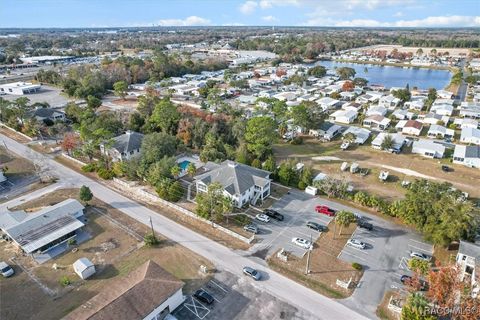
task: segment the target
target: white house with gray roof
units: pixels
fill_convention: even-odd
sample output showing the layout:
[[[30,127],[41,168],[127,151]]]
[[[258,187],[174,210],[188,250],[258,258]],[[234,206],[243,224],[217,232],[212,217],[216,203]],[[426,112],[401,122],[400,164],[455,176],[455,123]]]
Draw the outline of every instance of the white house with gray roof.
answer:
[[[233,206],[240,208],[249,203],[255,204],[258,200],[263,200],[270,195],[270,191],[271,181],[269,177],[270,172],[232,161],[226,160],[220,164],[216,164],[211,162],[207,163],[204,167],[208,171],[195,177],[196,189],[197,193],[208,191],[208,187],[211,183],[216,182],[220,184],[224,189],[224,195],[232,199]]]
[[[465,165],[465,166],[475,168],[480,168],[480,146],[474,146],[456,145],[454,150],[453,159],[453,163]]]
[[[16,244],[27,254],[32,254],[38,252],[45,252],[58,245],[76,236],[77,231],[85,225],[82,219],[84,206],[74,199],[68,199],[55,205],[47,207],[33,213],[28,214],[24,211],[4,212],[0,214],[0,229]]]
[[[141,146],[144,136],[143,134],[137,132],[131,131],[126,131],[125,133],[114,138],[112,147],[105,149],[105,144],[101,144],[100,147],[101,152],[111,157],[113,161],[122,161],[129,160],[134,157],[139,155]]]

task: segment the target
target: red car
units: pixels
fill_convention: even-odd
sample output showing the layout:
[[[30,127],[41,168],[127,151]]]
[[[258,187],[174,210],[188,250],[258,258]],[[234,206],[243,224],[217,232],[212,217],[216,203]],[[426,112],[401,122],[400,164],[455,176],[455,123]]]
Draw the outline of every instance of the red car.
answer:
[[[319,213],[324,214],[330,216],[335,216],[336,211],[328,207],[328,206],[319,205],[315,207],[315,211]]]

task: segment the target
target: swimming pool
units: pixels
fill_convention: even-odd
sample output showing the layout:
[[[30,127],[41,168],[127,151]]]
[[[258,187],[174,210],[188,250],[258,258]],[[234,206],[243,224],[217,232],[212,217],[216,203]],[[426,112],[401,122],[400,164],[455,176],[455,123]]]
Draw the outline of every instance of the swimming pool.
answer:
[[[184,169],[185,171],[186,169],[191,162],[187,160],[185,160],[181,162],[180,161],[179,165],[183,172]]]

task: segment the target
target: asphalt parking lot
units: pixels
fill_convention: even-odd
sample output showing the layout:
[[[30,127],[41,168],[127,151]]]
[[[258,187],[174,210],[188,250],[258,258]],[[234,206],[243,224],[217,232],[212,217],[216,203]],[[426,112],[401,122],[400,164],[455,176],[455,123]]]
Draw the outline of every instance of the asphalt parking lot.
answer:
[[[252,217],[259,228],[259,232],[256,236],[258,243],[254,248],[255,251],[264,251],[267,257],[282,248],[300,258],[308,251],[292,243],[292,238],[297,237],[309,240],[311,239],[314,244],[320,235],[320,233],[307,227],[306,224],[309,221],[315,222],[325,226],[332,220],[332,217],[314,212],[315,206],[323,203],[323,201],[317,197],[312,196],[298,190],[292,190],[276,201],[271,208],[279,212],[284,215],[284,221],[277,221],[271,218],[269,223],[262,222],[255,219],[255,214],[262,212],[251,207],[247,213]]]
[[[307,251],[295,245],[290,241],[294,237],[301,237],[316,242],[320,233],[306,227],[307,221],[313,221],[327,226],[333,218],[322,214],[316,213],[314,209],[316,205],[326,205],[334,209],[351,211],[361,215],[363,219],[373,224],[375,228],[371,231],[357,228],[352,237],[366,243],[367,247],[363,251],[346,245],[337,258],[351,263],[356,262],[364,266],[364,274],[353,295],[341,301],[349,307],[370,318],[375,317],[376,308],[381,301],[386,290],[403,288],[399,278],[404,274],[411,274],[407,267],[408,260],[412,251],[421,252],[431,256],[433,252],[433,246],[424,242],[419,234],[407,228],[385,220],[379,217],[322,198],[314,197],[298,190],[293,189],[275,202],[271,207],[284,215],[284,221],[279,222],[272,219],[267,223],[255,220],[260,232],[256,236],[258,243],[251,248],[252,254],[264,259],[282,248],[299,257],[303,256]],[[250,209],[247,213],[253,218],[258,213],[257,209]]]
[[[174,311],[173,315],[180,320],[213,320],[236,319],[240,320],[255,319],[265,320],[270,319],[316,319],[304,311],[300,311],[287,303],[278,299],[263,291],[258,289],[254,280],[247,277],[237,277],[230,273],[223,271],[216,274],[214,278],[201,287],[213,296],[215,300],[210,306],[200,302],[190,295],[187,296],[185,302]],[[261,275],[268,279],[268,274],[264,271]]]
[[[382,300],[385,291],[393,289],[401,289],[403,286],[400,281],[400,277],[404,274],[411,274],[407,267],[408,260],[412,251],[421,252],[431,256],[433,253],[433,246],[423,241],[421,236],[406,228],[394,224],[372,215],[360,212],[364,219],[373,224],[375,228],[371,231],[357,228],[352,237],[366,243],[366,248],[362,250],[346,245],[338,257],[343,260],[351,263],[356,262],[364,266],[364,274],[354,293],[350,298],[343,300],[346,305],[367,316],[372,317],[375,313],[377,306]],[[341,209],[340,207],[332,205],[333,208]]]

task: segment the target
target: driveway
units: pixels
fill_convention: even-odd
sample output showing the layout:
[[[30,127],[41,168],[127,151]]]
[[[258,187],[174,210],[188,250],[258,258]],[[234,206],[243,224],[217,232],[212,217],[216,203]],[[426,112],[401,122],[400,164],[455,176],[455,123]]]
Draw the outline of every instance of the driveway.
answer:
[[[268,278],[257,283],[258,289],[267,292],[279,299],[288,302],[297,308],[305,310],[316,315],[318,319],[333,319],[344,320],[356,319],[361,320],[367,318],[352,310],[339,302],[321,295],[293,281],[282,275],[267,268],[265,263],[242,251],[234,251],[195,232],[161,215],[85,176],[64,166],[52,159],[40,154],[25,146],[5,136],[0,135],[11,150],[24,157],[32,159],[38,157],[45,160],[44,163],[48,164],[50,170],[65,184],[78,187],[85,185],[89,186],[94,196],[140,222],[148,226],[150,217],[155,230],[170,239],[186,247],[213,262],[218,269],[228,271],[238,276],[242,276],[242,267],[248,265],[256,269],[263,270]]]

